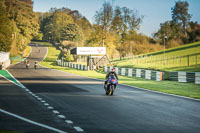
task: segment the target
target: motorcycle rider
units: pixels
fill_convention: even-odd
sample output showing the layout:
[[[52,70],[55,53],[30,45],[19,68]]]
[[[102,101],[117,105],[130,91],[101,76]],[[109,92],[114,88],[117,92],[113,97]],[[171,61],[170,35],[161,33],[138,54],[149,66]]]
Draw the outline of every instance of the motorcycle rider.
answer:
[[[39,62],[35,61],[34,68],[37,69],[38,63]]]
[[[104,88],[106,89],[106,85],[109,79],[109,76],[114,75],[117,79],[118,81],[118,77],[116,73],[113,68],[112,68],[110,72],[107,73],[104,84]]]
[[[26,68],[28,69],[30,65],[30,63],[28,59],[26,62]]]

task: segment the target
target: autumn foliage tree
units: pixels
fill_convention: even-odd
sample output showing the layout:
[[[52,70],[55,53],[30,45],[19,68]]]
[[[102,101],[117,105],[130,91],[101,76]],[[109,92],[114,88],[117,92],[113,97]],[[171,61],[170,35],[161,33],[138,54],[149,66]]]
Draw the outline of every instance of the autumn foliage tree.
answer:
[[[15,55],[22,54],[22,53],[25,49],[27,45],[33,37],[34,36],[38,34],[39,25],[38,22],[37,18],[32,8],[32,1],[30,0],[4,0],[2,1],[1,2],[1,12],[5,14],[1,14],[2,19],[0,19],[2,23],[1,28],[2,28],[0,31],[1,32],[5,34],[6,32],[6,36],[4,37],[2,36],[4,39],[3,46],[0,48],[6,48],[4,51],[10,51],[11,53],[11,55]],[[3,26],[5,22],[6,20],[7,26]],[[4,16],[6,15],[7,17]]]
[[[11,48],[12,40],[13,36],[11,35],[13,35],[13,31],[12,30],[13,24],[9,18],[7,17],[7,13],[6,9],[5,2],[6,1],[2,0],[0,2],[0,51],[9,52]]]

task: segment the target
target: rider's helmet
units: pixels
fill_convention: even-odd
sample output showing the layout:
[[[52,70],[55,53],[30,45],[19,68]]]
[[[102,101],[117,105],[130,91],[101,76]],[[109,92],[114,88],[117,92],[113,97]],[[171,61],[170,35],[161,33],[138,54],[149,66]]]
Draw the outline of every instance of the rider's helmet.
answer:
[[[114,72],[114,69],[112,67],[111,71]]]

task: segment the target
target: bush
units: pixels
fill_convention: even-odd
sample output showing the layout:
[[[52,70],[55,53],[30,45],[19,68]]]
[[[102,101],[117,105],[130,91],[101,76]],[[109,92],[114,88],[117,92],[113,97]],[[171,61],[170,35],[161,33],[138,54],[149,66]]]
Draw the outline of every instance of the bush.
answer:
[[[70,54],[70,50],[68,50],[66,55],[65,53],[64,56],[64,60],[68,62],[70,62],[74,61],[74,59],[72,55]]]
[[[177,47],[183,44],[182,40],[179,39],[177,40],[172,39],[172,41],[171,39],[168,43],[167,41],[166,48],[170,48]]]

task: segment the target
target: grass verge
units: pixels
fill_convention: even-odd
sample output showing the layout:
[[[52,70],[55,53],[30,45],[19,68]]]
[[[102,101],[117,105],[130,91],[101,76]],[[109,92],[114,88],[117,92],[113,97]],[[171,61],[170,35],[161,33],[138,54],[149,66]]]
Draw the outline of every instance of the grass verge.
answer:
[[[178,95],[183,96],[200,99],[200,85],[189,83],[181,83],[173,81],[159,81],[161,82],[149,80],[139,78],[131,77],[119,76],[119,83],[128,84],[126,85],[134,86],[151,90],[168,93],[170,94],[174,94]],[[84,76],[89,77],[100,79],[104,79],[105,78],[105,74],[104,72],[92,71],[83,71],[65,67],[57,66],[56,64],[56,60],[60,52],[60,51],[53,47],[48,47],[48,54],[45,60],[39,64],[50,68],[59,70],[63,71],[80,75]]]
[[[15,64],[23,60],[28,56],[31,51],[31,47],[29,46],[27,46],[25,50],[24,56],[22,56],[22,57],[18,59],[12,60],[12,64]]]
[[[0,133],[18,133],[20,132],[8,131],[1,131],[0,129]]]
[[[176,48],[166,49],[165,53],[164,55],[164,51],[159,51],[157,52],[140,55],[140,57],[139,58],[135,58],[134,60],[130,58],[126,58],[122,60],[118,59],[115,59],[111,61],[111,63],[119,67],[130,68],[141,68],[153,70],[166,71],[170,72],[171,71],[179,71],[196,72],[200,72],[200,42],[195,42],[197,43],[193,43],[177,47]],[[164,62],[164,58],[165,56],[165,60]],[[148,54],[148,58],[147,56]]]
[[[46,46],[52,46],[52,44],[48,42],[43,42],[35,41],[31,41],[31,44],[38,44]]]

